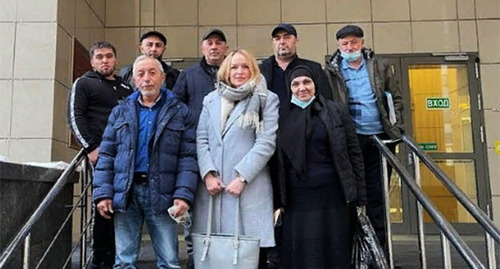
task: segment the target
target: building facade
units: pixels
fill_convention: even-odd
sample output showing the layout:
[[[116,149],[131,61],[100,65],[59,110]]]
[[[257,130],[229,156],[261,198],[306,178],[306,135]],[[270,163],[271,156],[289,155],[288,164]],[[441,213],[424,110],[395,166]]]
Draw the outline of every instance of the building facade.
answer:
[[[323,64],[326,56],[337,50],[334,33],[345,24],[354,23],[365,29],[366,45],[390,59],[400,77],[407,104],[406,114],[409,132],[470,197],[484,208],[492,204],[496,223],[500,225],[500,148],[500,117],[500,0],[265,0],[1,0],[0,8],[0,154],[14,161],[70,161],[77,151],[68,147],[70,138],[66,118],[66,106],[68,94],[74,79],[76,49],[80,44],[87,49],[97,40],[108,40],[117,47],[118,67],[131,63],[138,53],[137,45],[140,34],[153,29],[165,33],[168,42],[164,59],[182,67],[182,59],[201,57],[199,46],[202,34],[208,29],[215,27],[222,29],[226,34],[230,48],[245,48],[261,59],[272,54],[270,32],[279,22],[290,22],[296,26],[300,40],[298,53],[301,57],[315,60]],[[424,188],[449,219],[457,223],[469,224],[473,222],[434,178],[423,171]],[[392,181],[396,185],[391,192],[391,214],[395,223],[401,223],[401,230],[407,232],[414,229],[404,223],[408,213],[402,213],[410,202],[405,198],[408,192],[396,179]]]

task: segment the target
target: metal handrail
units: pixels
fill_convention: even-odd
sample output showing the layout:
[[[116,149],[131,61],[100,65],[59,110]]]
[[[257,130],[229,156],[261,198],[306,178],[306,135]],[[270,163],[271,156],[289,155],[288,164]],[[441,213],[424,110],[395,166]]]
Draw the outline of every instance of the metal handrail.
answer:
[[[62,232],[66,224],[70,221],[73,214],[78,208],[78,206],[73,206],[69,213],[67,214],[66,218],[61,225],[61,226],[57,232],[47,248],[38,262],[35,268],[36,269],[38,269],[46,258],[52,247],[55,243],[57,239]],[[91,188],[91,184],[87,182],[81,182],[87,184],[82,184],[82,190],[83,190],[80,194],[77,201],[76,201],[75,205],[77,205],[85,203],[86,195],[87,191]],[[79,244],[84,236],[86,234],[82,233],[75,244]],[[85,228],[90,225],[90,222],[86,223],[85,224]],[[68,256],[68,261],[71,257],[71,254]],[[72,249],[71,253],[73,253],[74,249],[72,247]],[[65,268],[66,264],[62,267]],[[82,219],[82,221],[86,221],[84,220]]]
[[[66,169],[65,169],[47,195],[29,219],[24,225],[19,232],[5,250],[0,257],[0,268],[4,268],[5,265],[13,253],[21,244],[24,240],[30,233],[34,226],[43,214],[46,212],[50,205],[68,182],[69,180],[69,176],[75,171],[77,167],[86,157],[86,155],[83,149],[81,149]]]
[[[401,139],[419,158],[429,169],[458,200],[467,210],[481,225],[490,236],[492,236],[495,241],[500,244],[500,232],[499,228],[495,226],[493,222],[477,205],[473,203],[459,187],[450,179],[420,147],[416,146],[415,142],[411,138],[406,135],[402,135]]]
[[[406,184],[417,200],[430,215],[434,222],[450,242],[454,245],[458,252],[464,259],[471,268],[486,268],[477,257],[471,249],[447,220],[437,209],[430,199],[418,186],[414,181],[413,178],[401,163],[397,160],[395,156],[385,145],[381,139],[376,136],[371,137],[382,154],[389,162],[394,169],[395,169]]]

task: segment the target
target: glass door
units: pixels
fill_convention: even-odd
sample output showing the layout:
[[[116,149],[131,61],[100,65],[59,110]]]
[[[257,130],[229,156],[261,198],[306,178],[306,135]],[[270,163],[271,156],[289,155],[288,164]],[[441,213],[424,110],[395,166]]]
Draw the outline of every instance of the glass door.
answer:
[[[476,55],[442,55],[436,56],[428,55],[392,55],[387,57],[399,71],[402,91],[405,99],[405,114],[406,134],[412,137],[418,144],[461,189],[469,198],[484,210],[490,202],[489,182],[486,161],[486,153],[483,127],[484,123],[481,104],[481,96],[479,88],[479,75],[476,68]],[[432,173],[423,164],[419,164],[421,172],[421,184],[424,191],[443,214],[460,232],[473,234],[479,231],[475,220],[460,204]],[[391,200],[390,209],[393,224],[401,231],[416,232],[416,217],[415,200],[393,172],[390,196]],[[407,164],[409,171],[413,171],[413,165],[404,146],[399,146],[399,158]],[[437,232],[432,225],[428,225],[426,232]],[[423,220],[427,223],[433,223],[426,213]]]

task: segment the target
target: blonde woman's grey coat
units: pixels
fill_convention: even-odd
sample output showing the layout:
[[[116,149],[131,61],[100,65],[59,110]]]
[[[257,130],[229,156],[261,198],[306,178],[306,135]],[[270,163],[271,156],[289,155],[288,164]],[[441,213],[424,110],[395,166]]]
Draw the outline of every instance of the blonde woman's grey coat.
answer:
[[[247,183],[240,197],[242,232],[245,235],[261,238],[261,247],[270,247],[275,245],[273,223],[273,196],[271,181],[267,163],[275,151],[279,112],[279,100],[277,95],[267,90],[267,94],[266,104],[262,111],[263,125],[263,132],[257,132],[251,127],[242,128],[237,122],[250,98],[243,99],[236,104],[228,119],[222,132],[220,122],[221,98],[220,94],[217,90],[212,92],[205,97],[197,131],[197,146],[198,162],[202,180],[209,171],[217,171],[226,186],[239,174],[246,179]],[[236,208],[236,199],[225,192],[214,196],[214,203],[213,232],[224,233],[234,233]],[[193,232],[206,232],[209,195],[204,183],[200,181],[195,200],[193,226]],[[265,80],[261,79],[257,86],[267,89]]]

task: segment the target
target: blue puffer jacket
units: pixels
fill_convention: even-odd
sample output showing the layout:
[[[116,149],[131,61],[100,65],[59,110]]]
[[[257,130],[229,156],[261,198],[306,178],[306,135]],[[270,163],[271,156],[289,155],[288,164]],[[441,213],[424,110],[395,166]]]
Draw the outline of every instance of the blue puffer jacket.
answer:
[[[193,204],[197,182],[198,168],[196,156],[195,121],[187,106],[168,90],[162,89],[161,94],[167,101],[158,113],[156,132],[153,138],[149,159],[149,170],[148,174],[151,199],[154,214],[163,214],[172,204],[172,200],[179,198]],[[133,179],[138,127],[136,104],[139,92],[135,92],[114,108],[109,118],[108,124],[104,132],[102,142],[99,148],[99,156],[94,175],[94,201],[106,198],[113,198],[113,209],[121,212],[125,211]]]

